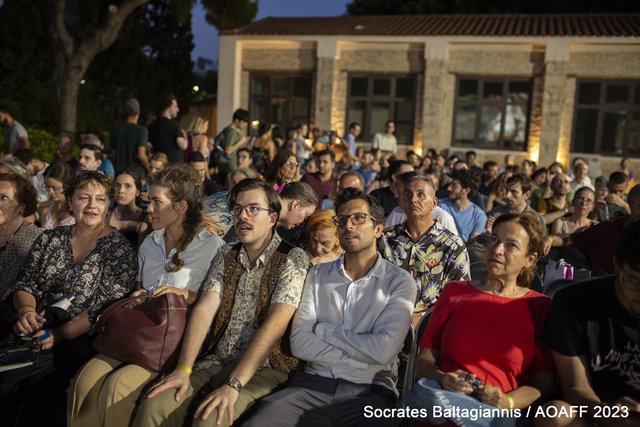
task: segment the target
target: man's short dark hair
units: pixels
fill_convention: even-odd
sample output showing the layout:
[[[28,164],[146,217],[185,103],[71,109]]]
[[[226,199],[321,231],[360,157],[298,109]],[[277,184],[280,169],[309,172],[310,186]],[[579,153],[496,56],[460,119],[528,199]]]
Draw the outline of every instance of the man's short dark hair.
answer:
[[[403,165],[412,165],[406,160],[394,160],[389,162],[388,173],[387,175],[389,178],[393,175],[397,174]]]
[[[252,158],[252,150],[246,147],[241,147],[243,148],[238,149],[236,153],[237,154],[239,154],[241,152],[247,152],[249,154],[249,158]]]
[[[525,193],[532,190],[532,182],[530,178],[524,174],[519,173],[514,175],[507,179],[506,185],[509,186],[516,184],[521,184],[522,192]]]
[[[7,106],[5,105],[0,105],[0,112],[5,114],[9,114],[9,110]]]
[[[409,156],[414,155],[420,157],[417,153],[411,150],[406,153],[406,157],[408,160]]]
[[[351,124],[350,122],[348,129],[351,130],[353,129],[357,126],[361,126],[360,123],[356,122],[352,122]]]
[[[452,180],[456,180],[459,181],[460,185],[463,189],[469,189],[471,195],[476,193],[479,185],[470,171],[465,169],[461,169],[459,170],[455,170],[452,175]]]
[[[387,120],[385,123],[385,127],[389,125],[390,124],[394,124],[395,126],[395,121],[393,120]]]
[[[98,160],[102,160],[103,158],[103,154],[102,149],[98,146],[94,144],[84,144],[80,146],[80,150],[86,149],[87,150],[93,151],[95,159]]]
[[[483,163],[483,171],[487,171],[492,167],[496,167],[498,166],[497,162],[493,161],[494,160],[490,160]]]
[[[369,210],[369,214],[374,218],[376,223],[384,223],[384,210],[378,201],[370,195],[360,190],[353,188],[346,188],[338,196],[335,205],[335,212],[338,213],[342,205],[354,200],[363,200],[368,204]]]
[[[33,160],[38,158],[38,157],[34,152],[29,149],[20,149],[15,153],[15,157],[25,164],[26,165],[27,165]]]
[[[301,207],[317,206],[318,202],[317,196],[312,187],[305,183],[297,181],[298,182],[292,182],[285,185],[280,194],[280,199],[293,200],[299,200]]]
[[[249,112],[248,110],[240,108],[234,111],[232,119],[234,121],[238,120],[239,121],[249,122]]]
[[[173,101],[177,101],[177,97],[173,94],[165,94],[160,100],[158,104],[157,116],[161,116],[164,112],[166,110],[172,105]]]
[[[640,220],[636,220],[627,224],[618,238],[615,249],[615,259],[617,266],[617,270],[620,271],[625,265],[637,272],[640,272]]]
[[[322,150],[316,153],[315,157],[318,159],[322,156],[324,156],[328,155],[331,157],[331,161],[334,162],[335,162],[335,154],[332,150],[328,149],[324,149],[326,150]]]
[[[410,179],[417,176],[419,172],[413,171],[408,171],[397,176],[397,181],[398,181],[404,184],[408,183]]]
[[[467,158],[471,156],[476,157],[477,157],[477,153],[475,151],[471,150],[465,153],[465,157]]]
[[[609,177],[609,184],[614,185],[627,184],[628,182],[628,175],[621,171],[616,171],[612,173],[611,173]]]
[[[206,162],[206,160],[203,154],[199,151],[191,151],[193,152],[189,153],[188,159],[189,163],[200,162]]]
[[[536,178],[540,175],[548,172],[547,168],[543,167],[536,169],[532,174],[531,176],[532,180]]]
[[[282,207],[280,198],[271,185],[261,180],[253,178],[249,178],[242,180],[231,189],[227,198],[227,205],[230,211],[234,206],[237,198],[240,193],[257,189],[261,189],[264,192],[268,202],[268,206],[272,213],[276,213],[278,219]]]

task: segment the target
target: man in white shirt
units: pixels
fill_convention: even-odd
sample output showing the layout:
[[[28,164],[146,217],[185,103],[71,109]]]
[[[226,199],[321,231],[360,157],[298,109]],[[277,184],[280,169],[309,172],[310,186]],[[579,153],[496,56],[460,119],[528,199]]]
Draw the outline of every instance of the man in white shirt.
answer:
[[[376,251],[376,239],[381,236],[383,211],[377,201],[362,191],[347,189],[339,197],[336,204],[336,220],[340,242],[345,254],[334,262],[316,265],[309,271],[300,305],[293,321],[291,333],[291,348],[294,355],[307,362],[305,370],[292,378],[285,389],[262,399],[256,413],[243,426],[280,426],[287,425],[322,426],[331,425],[354,426],[389,426],[389,419],[365,418],[366,408],[382,409],[395,407],[397,370],[397,357],[409,328],[409,322],[416,295],[415,283],[409,273],[383,259]]]
[[[396,138],[393,134],[395,130],[395,124],[393,120],[388,120],[385,124],[385,128],[384,132],[379,132],[374,135],[372,146],[373,149],[379,149],[382,151],[397,153],[397,142]]]

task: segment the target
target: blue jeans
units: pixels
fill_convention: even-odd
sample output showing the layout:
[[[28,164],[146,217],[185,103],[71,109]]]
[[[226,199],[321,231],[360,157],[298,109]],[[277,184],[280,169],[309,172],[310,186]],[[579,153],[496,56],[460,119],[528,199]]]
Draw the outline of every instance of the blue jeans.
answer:
[[[435,425],[449,423],[462,427],[472,426],[477,427],[522,427],[532,425],[525,417],[510,416],[506,410],[501,411],[496,407],[482,403],[471,396],[442,389],[438,381],[421,378],[414,385],[409,392],[402,397],[400,404],[402,408],[408,407],[414,409],[426,409],[426,416],[423,420]]]

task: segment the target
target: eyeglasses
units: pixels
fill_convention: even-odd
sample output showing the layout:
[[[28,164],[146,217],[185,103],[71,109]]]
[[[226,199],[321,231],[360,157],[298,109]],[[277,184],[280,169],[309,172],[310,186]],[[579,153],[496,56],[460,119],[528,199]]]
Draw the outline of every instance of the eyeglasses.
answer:
[[[339,215],[333,217],[333,221],[336,226],[342,227],[346,225],[349,219],[353,225],[360,225],[364,223],[367,218],[371,218],[372,222],[377,223],[379,222],[372,216],[366,213],[355,213],[347,215]]]
[[[235,218],[241,215],[243,211],[246,212],[247,216],[251,217],[255,217],[261,211],[273,212],[269,209],[265,208],[259,206],[253,205],[244,206],[236,205],[230,210]]]
[[[287,161],[283,164],[289,167],[296,168],[300,165],[298,164],[300,163],[296,162]]]

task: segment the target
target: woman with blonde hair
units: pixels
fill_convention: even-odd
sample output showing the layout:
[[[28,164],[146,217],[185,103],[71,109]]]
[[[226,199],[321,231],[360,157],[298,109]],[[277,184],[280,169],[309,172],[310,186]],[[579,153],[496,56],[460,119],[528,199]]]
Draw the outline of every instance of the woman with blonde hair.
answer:
[[[169,292],[183,296],[189,305],[196,301],[198,290],[213,258],[223,244],[222,240],[201,227],[202,220],[203,186],[195,172],[187,165],[176,165],[149,176],[151,202],[148,208],[148,214],[153,231],[140,246],[138,257],[139,264],[138,289],[132,296],[147,295],[155,297]],[[103,355],[98,355],[85,364],[78,372],[71,385],[67,408],[68,425],[115,426],[127,426],[134,409],[136,401],[144,385],[158,374],[140,366],[124,363]]]
[[[334,210],[330,209],[320,209],[312,214],[307,221],[307,230],[309,237],[306,249],[312,265],[333,261],[342,255],[343,251],[339,243],[337,226],[334,222],[335,214]]]
[[[208,138],[206,134],[209,128],[209,121],[200,115],[196,115],[192,119],[189,125],[187,134],[188,138],[188,143],[189,145],[185,151],[185,162],[188,162],[188,156],[191,151],[198,151],[202,153],[208,163],[210,154],[210,150],[208,146]]]

